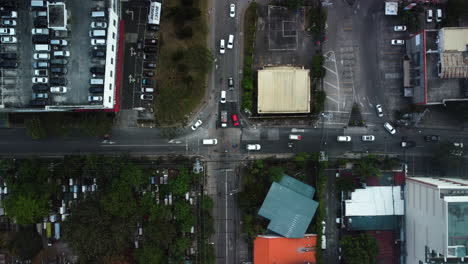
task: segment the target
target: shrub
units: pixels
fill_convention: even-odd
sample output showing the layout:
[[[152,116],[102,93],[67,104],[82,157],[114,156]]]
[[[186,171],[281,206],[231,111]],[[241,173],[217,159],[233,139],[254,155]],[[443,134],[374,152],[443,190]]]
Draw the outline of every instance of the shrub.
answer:
[[[193,31],[191,27],[189,26],[184,26],[181,30],[177,31],[177,37],[180,39],[188,39],[192,38],[193,34]]]
[[[172,54],[172,60],[174,61],[178,61],[184,58],[185,54],[184,50],[180,49],[178,50]]]

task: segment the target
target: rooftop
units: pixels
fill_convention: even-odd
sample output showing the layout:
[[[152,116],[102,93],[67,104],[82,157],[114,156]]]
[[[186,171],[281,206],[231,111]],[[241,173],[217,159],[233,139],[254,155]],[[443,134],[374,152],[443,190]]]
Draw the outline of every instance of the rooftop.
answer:
[[[315,190],[311,187],[286,175],[284,175],[280,183],[274,182],[271,186],[269,191],[259,211],[259,215],[271,220],[267,229],[287,238],[302,238],[304,235],[313,217],[318,206],[317,202],[312,200]],[[283,182],[286,186],[282,185]]]
[[[439,42],[439,48],[441,52],[448,52],[452,51],[462,52],[467,51],[468,39],[468,27],[448,27],[440,29],[440,37],[444,38]]]
[[[387,1],[386,3],[385,1],[385,15],[397,15],[398,13],[398,3],[396,2],[391,2]]]
[[[447,238],[449,248],[448,251],[450,255],[454,255],[457,257],[465,257],[467,254],[467,250],[466,245],[468,245],[468,202],[449,202],[447,212],[448,210],[447,228],[448,226],[448,240]],[[450,196],[445,198],[451,198]]]
[[[371,216],[394,215],[404,215],[404,201],[401,192],[401,186],[373,186],[362,189],[356,189],[351,195],[351,199],[345,201],[345,216]]]
[[[49,13],[48,20],[49,27],[56,30],[66,30],[67,12],[66,13],[65,3],[61,2],[57,3],[48,3],[48,9]]]
[[[281,237],[259,236],[254,240],[254,263],[257,264],[273,264],[271,263],[280,264],[305,263],[316,263],[316,235],[311,235],[307,234],[302,238],[285,238]]]
[[[298,67],[265,67],[264,69],[258,71],[258,113],[263,114],[294,113],[310,113],[310,99],[311,101],[309,71],[310,70]]]
[[[346,217],[346,221],[345,225],[348,230],[362,231],[373,230],[398,230],[401,216],[391,215],[386,215],[384,216],[356,216]]]

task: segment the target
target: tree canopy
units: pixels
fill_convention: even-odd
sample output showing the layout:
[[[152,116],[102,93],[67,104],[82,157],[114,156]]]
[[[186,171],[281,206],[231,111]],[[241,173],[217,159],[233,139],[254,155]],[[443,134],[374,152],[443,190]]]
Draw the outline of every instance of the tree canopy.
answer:
[[[346,235],[342,238],[341,243],[343,251],[343,256],[347,264],[375,264],[377,260],[378,251],[378,247],[376,239],[368,234],[364,233],[357,236]]]

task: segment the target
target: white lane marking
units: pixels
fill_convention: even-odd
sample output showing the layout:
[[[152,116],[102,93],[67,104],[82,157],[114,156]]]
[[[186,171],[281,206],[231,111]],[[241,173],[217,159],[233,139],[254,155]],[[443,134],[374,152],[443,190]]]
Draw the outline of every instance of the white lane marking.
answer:
[[[327,67],[323,66],[323,68],[324,68],[328,71],[336,75],[338,75],[337,72],[334,71]]]
[[[324,81],[324,84],[326,84],[334,88],[339,90],[339,87],[336,86],[328,82]]]
[[[339,104],[339,101],[336,100],[328,96],[326,96],[327,98],[337,104]]]

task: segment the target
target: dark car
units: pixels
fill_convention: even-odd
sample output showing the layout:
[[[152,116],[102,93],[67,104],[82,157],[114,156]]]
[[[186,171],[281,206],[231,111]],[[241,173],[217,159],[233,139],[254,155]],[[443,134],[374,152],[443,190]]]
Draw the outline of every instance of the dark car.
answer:
[[[144,62],[143,66],[145,67],[143,68],[148,68],[152,69],[156,68],[156,64],[151,62]]]
[[[47,102],[43,100],[31,100],[30,102],[30,106],[45,106]]]
[[[91,67],[90,70],[91,73],[96,74],[105,74],[105,68],[103,67]]]
[[[147,30],[150,31],[159,31],[159,25],[151,24],[147,24]]]
[[[36,18],[35,18],[33,23],[35,28],[47,27],[48,24],[47,19],[47,18],[42,17],[38,17]]]
[[[98,58],[105,58],[106,56],[106,52],[104,50],[100,50],[100,49],[98,50],[92,50],[92,56]]]
[[[35,84],[32,86],[32,90],[35,92],[46,92],[50,90],[48,89],[50,89],[48,85],[44,84]]]
[[[32,42],[36,44],[49,44],[50,39],[49,36],[45,35],[33,35],[32,38]]]
[[[5,59],[9,59],[13,60],[17,59],[17,54],[15,53],[0,53],[0,58]]]
[[[145,46],[143,50],[145,53],[156,53],[157,51],[157,47],[153,46]]]
[[[0,64],[0,68],[17,68],[18,64],[17,62],[13,61],[1,61]]]
[[[155,55],[145,54],[144,53],[143,59],[146,61],[154,61],[156,60],[156,56]]]
[[[153,85],[154,83],[154,81],[150,79],[146,78],[143,78],[142,81],[142,85]]]
[[[95,87],[90,87],[89,90],[90,93],[103,93],[104,89],[104,87],[102,86],[93,86]]]
[[[51,59],[50,62],[51,64],[55,64],[64,65],[68,64],[68,60],[66,59],[60,58],[62,59]]]
[[[147,77],[152,77],[156,74],[152,71],[144,71],[144,76]]]
[[[49,79],[49,83],[52,87],[52,85],[57,86],[63,86],[67,84],[67,80],[65,78],[61,77],[56,77],[58,78],[51,78]]]
[[[228,78],[228,86],[229,90],[233,90],[234,88],[234,82],[232,77]]]
[[[67,68],[63,67],[61,67],[57,65],[56,67],[52,67],[50,68],[50,72],[56,74],[67,74],[68,70],[67,72]]]
[[[425,141],[430,142],[439,142],[440,138],[440,136],[436,135],[428,135],[424,136]]]
[[[138,40],[137,45],[137,50],[141,50],[143,48],[143,44],[141,40]]]
[[[157,45],[158,41],[157,39],[145,39],[145,45]]]

